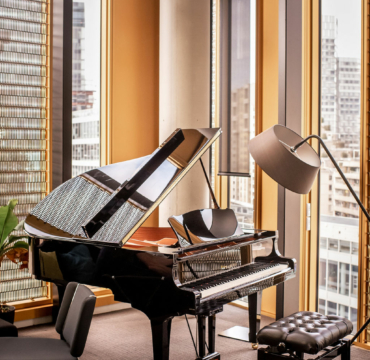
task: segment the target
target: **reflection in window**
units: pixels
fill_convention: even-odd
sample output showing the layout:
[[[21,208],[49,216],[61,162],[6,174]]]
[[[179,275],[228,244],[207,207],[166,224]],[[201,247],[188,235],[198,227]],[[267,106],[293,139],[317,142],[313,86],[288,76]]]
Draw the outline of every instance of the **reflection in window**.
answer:
[[[73,43],[72,98],[72,177],[100,166],[100,50],[100,0],[73,0]]]

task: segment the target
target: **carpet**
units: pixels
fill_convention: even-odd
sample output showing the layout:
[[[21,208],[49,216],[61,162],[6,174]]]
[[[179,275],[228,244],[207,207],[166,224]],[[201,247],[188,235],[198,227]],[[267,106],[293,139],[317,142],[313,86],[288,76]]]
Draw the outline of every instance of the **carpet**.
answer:
[[[94,316],[84,353],[79,360],[152,360],[152,344],[150,322],[144,314],[134,309],[128,309]],[[183,360],[191,360],[196,358],[192,341],[184,317],[175,317],[172,322],[170,359]],[[251,344],[217,336],[216,341],[216,351],[220,352],[222,360],[257,360],[257,352],[251,349]],[[218,333],[235,325],[246,326],[248,317],[248,311],[233,306],[227,305],[222,313],[217,315],[216,329]],[[19,337],[36,337],[59,338],[52,325],[40,325],[19,330]],[[370,352],[353,346],[352,351],[352,360],[370,360]],[[194,335],[196,326],[194,316],[189,316],[190,324]],[[273,321],[269,318],[262,317],[262,327]]]

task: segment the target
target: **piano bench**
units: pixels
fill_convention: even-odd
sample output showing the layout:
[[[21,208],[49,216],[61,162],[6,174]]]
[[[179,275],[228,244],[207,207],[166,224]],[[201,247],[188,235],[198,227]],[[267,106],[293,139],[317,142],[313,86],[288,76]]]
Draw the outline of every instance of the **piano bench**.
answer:
[[[18,337],[18,331],[17,327],[9,322],[2,319],[0,319],[0,337]]]
[[[269,346],[265,348],[258,349],[258,360],[303,359],[305,353],[315,355],[322,351],[320,355],[314,359],[318,360],[325,358],[333,358],[340,355],[342,360],[350,360],[350,340],[343,338],[352,332],[353,328],[353,324],[348,320],[342,317],[327,315],[327,316],[314,312],[299,312],[279,320],[261,329],[257,335],[257,340],[259,344]]]

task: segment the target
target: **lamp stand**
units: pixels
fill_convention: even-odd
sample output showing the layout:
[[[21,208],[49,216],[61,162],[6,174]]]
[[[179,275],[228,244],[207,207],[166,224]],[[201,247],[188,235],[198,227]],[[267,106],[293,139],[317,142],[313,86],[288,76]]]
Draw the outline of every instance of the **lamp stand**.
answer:
[[[294,154],[298,148],[310,139],[314,138],[318,140],[324,149],[333,164],[340,175],[342,179],[348,188],[367,219],[370,223],[370,216],[354,190],[350,184],[342,171],[332,155],[322,139],[317,135],[310,135],[293,147],[291,147],[291,150]],[[370,317],[364,324],[357,332],[351,340],[351,345],[355,341],[362,332],[370,323]]]

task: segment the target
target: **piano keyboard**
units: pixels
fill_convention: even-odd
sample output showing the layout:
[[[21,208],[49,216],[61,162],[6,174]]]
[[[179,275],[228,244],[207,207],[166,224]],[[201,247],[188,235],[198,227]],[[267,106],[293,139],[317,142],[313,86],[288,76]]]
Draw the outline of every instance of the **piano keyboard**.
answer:
[[[205,279],[201,279],[183,285],[188,289],[200,291],[202,298],[204,298],[222,292],[226,290],[230,290],[241,285],[247,284],[256,280],[261,280],[271,275],[279,273],[289,268],[288,264],[279,264],[254,263],[250,264],[247,264],[241,267],[228,271],[219,274]]]

